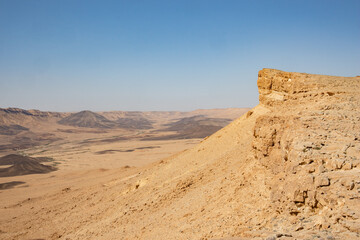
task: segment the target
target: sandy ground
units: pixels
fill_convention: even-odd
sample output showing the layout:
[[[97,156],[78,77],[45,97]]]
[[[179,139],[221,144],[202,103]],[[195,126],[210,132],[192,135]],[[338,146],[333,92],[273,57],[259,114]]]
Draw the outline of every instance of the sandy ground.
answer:
[[[55,192],[62,189],[88,186],[97,182],[109,180],[114,173],[117,176],[124,174],[124,176],[136,169],[145,166],[191,147],[199,143],[200,139],[171,140],[157,141],[141,141],[133,140],[108,143],[94,142],[82,143],[90,139],[77,139],[73,141],[62,141],[21,151],[21,153],[34,157],[42,157],[44,156],[53,158],[55,164],[58,169],[57,171],[45,174],[36,174],[1,178],[1,183],[17,181],[25,182],[10,189],[0,190],[0,206],[3,207],[13,203]]]

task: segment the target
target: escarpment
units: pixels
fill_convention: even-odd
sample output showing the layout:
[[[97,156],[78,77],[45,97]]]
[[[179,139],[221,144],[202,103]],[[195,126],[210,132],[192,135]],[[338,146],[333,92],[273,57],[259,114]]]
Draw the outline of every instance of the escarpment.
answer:
[[[257,119],[254,128],[253,151],[254,159],[270,171],[272,180],[266,183],[271,193],[271,203],[279,218],[284,217],[297,224],[298,229],[307,229],[330,230],[340,232],[348,232],[347,238],[359,238],[360,228],[360,116],[357,109],[360,104],[360,77],[348,78],[283,72],[278,70],[264,69],[259,72],[258,84],[260,104],[271,110]]]

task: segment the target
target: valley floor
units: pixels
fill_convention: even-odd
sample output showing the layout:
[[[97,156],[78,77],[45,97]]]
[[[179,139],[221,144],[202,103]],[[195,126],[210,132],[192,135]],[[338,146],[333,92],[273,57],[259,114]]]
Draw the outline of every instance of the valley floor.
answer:
[[[0,178],[0,183],[19,183],[8,189],[0,189],[0,207],[5,207],[30,198],[38,197],[67,188],[74,188],[82,186],[87,186],[99,181],[109,179],[112,173],[120,174],[126,176],[128,173],[179,152],[189,148],[200,142],[200,139],[169,140],[155,141],[141,141],[135,140],[97,143],[83,143],[90,140],[85,139],[69,142],[63,141],[24,150],[17,153],[34,157],[50,157],[54,161],[44,164],[50,164],[56,166],[59,170],[45,174],[35,174]],[[5,216],[1,213],[0,216]]]

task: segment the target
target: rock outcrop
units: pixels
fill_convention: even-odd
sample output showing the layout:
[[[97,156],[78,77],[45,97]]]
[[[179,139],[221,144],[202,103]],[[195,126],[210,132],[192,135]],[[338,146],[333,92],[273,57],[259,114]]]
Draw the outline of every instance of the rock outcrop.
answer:
[[[271,110],[268,114],[263,115],[256,120],[254,131],[253,150],[254,158],[272,173],[272,181],[265,183],[271,191],[272,206],[278,213],[279,217],[287,216],[290,222],[297,222],[303,228],[310,229],[314,227],[320,230],[350,231],[348,238],[353,237],[359,237],[360,229],[360,137],[360,116],[357,109],[360,102],[360,78],[347,78],[284,72],[276,70],[266,69],[259,72],[258,84],[260,95],[260,103]]]

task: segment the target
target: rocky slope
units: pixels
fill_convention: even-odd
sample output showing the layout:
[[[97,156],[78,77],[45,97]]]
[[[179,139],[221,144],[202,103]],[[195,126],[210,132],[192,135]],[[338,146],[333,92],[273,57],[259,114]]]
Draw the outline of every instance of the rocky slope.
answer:
[[[110,181],[101,182],[91,187],[69,190],[27,201],[1,209],[0,238],[7,239],[41,238],[50,239],[218,239],[360,239],[360,131],[358,107],[360,103],[360,77],[337,77],[284,72],[278,70],[264,69],[259,72],[258,84],[260,104],[249,112],[206,139],[194,148],[127,175],[121,172]],[[14,217],[14,211],[16,216],[10,220],[4,216]]]

